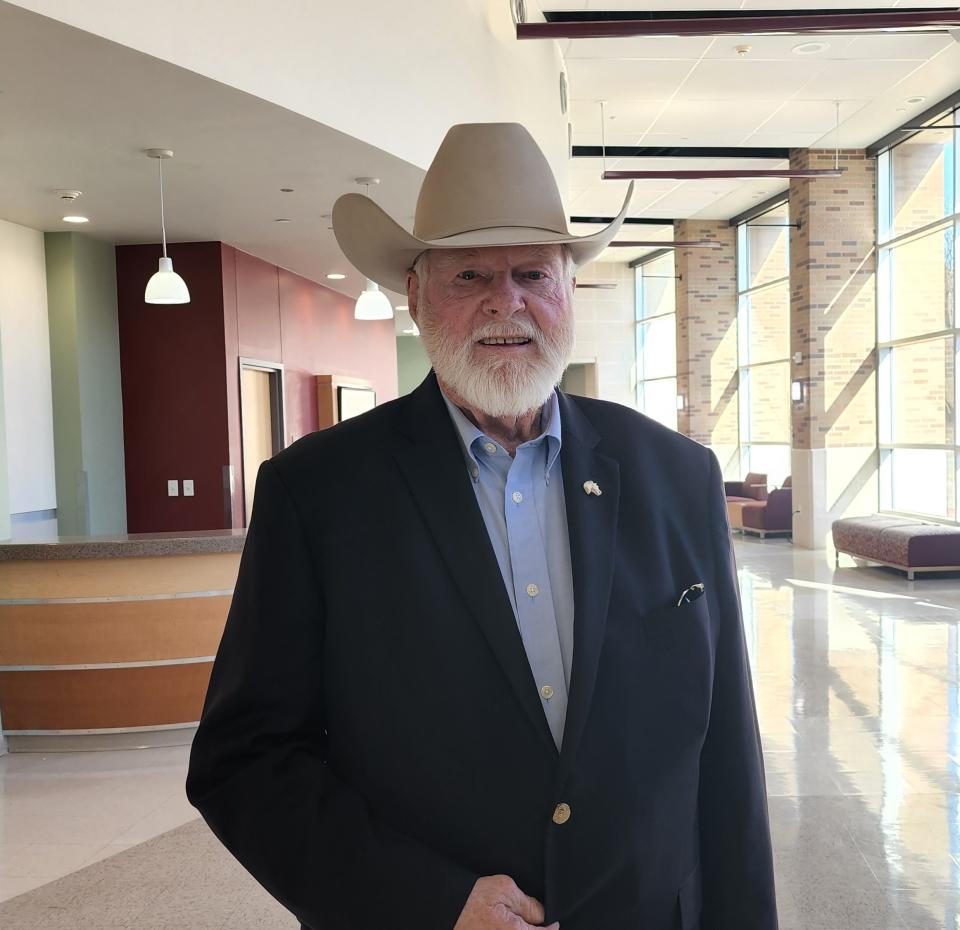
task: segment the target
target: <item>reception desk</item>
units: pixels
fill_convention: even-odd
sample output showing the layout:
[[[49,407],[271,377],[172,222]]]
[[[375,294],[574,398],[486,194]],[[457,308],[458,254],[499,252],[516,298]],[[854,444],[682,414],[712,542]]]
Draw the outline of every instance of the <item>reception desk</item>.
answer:
[[[193,533],[136,534],[111,537],[64,537],[42,542],[0,543],[0,719],[10,751],[112,748],[189,743],[198,721],[214,657],[223,630],[238,570],[246,530],[224,530]]]

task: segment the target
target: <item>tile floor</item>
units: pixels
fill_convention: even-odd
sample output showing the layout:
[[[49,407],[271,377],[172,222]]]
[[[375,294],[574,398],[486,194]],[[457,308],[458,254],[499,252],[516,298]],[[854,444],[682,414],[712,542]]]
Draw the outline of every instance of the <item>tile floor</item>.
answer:
[[[766,761],[782,930],[960,930],[960,576],[943,576],[908,582],[900,575],[880,569],[833,568],[832,554],[795,549],[785,540],[737,540],[745,623],[752,657]],[[186,747],[106,753],[12,754],[0,759],[0,901],[175,828],[196,817],[181,793],[187,758]]]

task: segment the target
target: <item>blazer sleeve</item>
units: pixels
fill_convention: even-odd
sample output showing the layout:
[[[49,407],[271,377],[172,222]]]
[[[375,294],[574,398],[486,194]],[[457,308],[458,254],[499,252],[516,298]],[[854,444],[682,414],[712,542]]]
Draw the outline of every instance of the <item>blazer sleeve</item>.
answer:
[[[263,462],[257,477],[254,507],[241,559],[237,582],[191,754],[186,788],[189,799],[230,852],[278,901],[314,930],[380,930],[385,927],[452,930],[477,877],[431,849],[372,817],[359,793],[335,774],[327,763],[322,671],[324,628],[323,601],[300,518],[274,461]]]
[[[715,631],[715,668],[709,727],[701,755],[699,804],[701,878],[703,895],[701,930],[776,930],[777,923],[772,856],[762,753],[744,631],[734,555],[725,511],[722,475],[715,455],[710,452],[710,488],[711,544],[714,554]]]

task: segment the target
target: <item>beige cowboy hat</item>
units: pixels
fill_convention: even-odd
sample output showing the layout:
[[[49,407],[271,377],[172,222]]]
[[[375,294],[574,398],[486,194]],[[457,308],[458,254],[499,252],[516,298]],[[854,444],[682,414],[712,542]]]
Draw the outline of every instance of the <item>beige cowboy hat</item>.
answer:
[[[470,123],[451,126],[426,174],[417,202],[412,235],[366,196],[354,193],[341,196],[334,205],[332,216],[335,237],[348,260],[368,278],[391,290],[406,293],[406,275],[417,257],[426,250],[548,244],[568,244],[576,268],[596,258],[613,239],[625,218],[633,188],[632,182],[618,216],[601,231],[577,238],[569,232],[563,205],[552,170],[540,148],[525,127],[516,123]]]

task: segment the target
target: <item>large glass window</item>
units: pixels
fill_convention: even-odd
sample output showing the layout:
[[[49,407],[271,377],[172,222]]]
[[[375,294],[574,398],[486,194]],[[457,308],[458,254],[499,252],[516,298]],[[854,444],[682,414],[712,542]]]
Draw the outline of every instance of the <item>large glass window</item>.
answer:
[[[738,352],[740,463],[742,475],[751,471],[767,474],[771,486],[779,486],[790,473],[791,447],[790,364],[789,214],[786,202],[738,226]]]
[[[637,408],[645,414],[672,428],[677,429],[676,325],[674,260],[672,253],[654,258],[636,267],[636,310]]]
[[[957,122],[960,112],[954,110],[881,155],[878,161],[878,394],[881,510],[926,515],[950,521],[958,521],[958,471],[960,464],[957,369],[960,364],[960,330],[957,318],[957,246],[960,205],[958,198]]]

